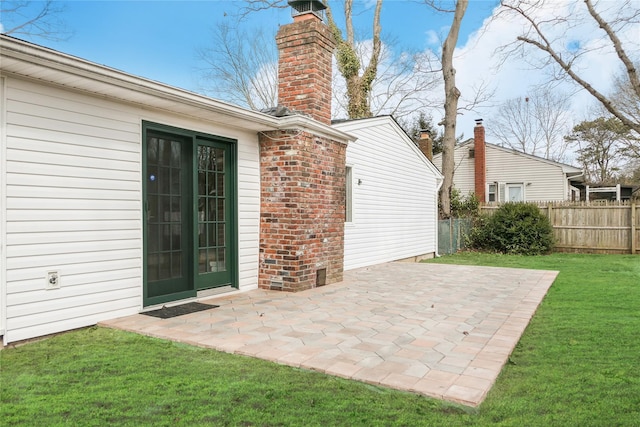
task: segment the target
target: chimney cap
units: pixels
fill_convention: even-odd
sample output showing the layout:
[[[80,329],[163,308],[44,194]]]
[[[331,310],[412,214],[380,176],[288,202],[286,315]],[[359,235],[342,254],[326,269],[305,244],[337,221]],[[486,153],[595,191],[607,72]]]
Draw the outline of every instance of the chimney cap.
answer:
[[[475,119],[476,126],[482,126],[483,122],[483,119],[481,118],[477,118],[479,119]]]
[[[428,129],[420,129],[419,131],[419,135],[420,139],[426,139],[431,138],[431,131]]]
[[[319,18],[320,20],[324,20],[324,11],[327,7],[322,1],[318,0],[291,0],[287,2],[292,9],[292,16],[294,17],[306,14],[312,14]]]

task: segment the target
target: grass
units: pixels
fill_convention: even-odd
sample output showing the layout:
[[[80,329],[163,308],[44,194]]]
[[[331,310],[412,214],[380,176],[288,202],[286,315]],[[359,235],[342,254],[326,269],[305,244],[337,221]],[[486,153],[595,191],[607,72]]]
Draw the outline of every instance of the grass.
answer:
[[[470,409],[435,400],[257,360],[102,328],[89,328],[59,335],[46,340],[0,351],[0,419],[3,425],[63,425],[244,426],[421,426],[494,425],[517,426],[640,426],[640,272],[640,257],[560,254],[538,257],[473,254],[461,254],[438,259],[434,262],[560,270],[560,274],[541,305],[491,392],[479,409]]]

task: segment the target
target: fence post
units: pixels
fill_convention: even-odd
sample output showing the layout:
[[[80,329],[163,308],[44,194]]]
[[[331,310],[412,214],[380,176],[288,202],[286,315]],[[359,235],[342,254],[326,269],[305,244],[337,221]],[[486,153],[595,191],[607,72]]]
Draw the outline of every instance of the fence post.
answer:
[[[450,235],[449,242],[449,249],[450,247],[449,253],[452,254],[456,252],[453,252],[453,233],[452,220],[450,216],[449,221],[449,237]]]
[[[549,202],[547,204],[547,213],[549,221],[553,227],[553,225],[554,225],[552,221],[552,204],[553,203]]]
[[[636,234],[636,206],[635,202],[632,202],[631,205],[631,252],[632,254],[636,254],[637,247]]]

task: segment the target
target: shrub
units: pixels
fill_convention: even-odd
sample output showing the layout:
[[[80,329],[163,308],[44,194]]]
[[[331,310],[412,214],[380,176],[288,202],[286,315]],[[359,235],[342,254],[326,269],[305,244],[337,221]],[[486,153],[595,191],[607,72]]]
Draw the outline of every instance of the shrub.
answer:
[[[508,203],[499,207],[493,215],[482,215],[476,221],[470,236],[470,246],[477,249],[499,252],[507,254],[513,254],[536,255],[550,252],[554,245],[553,230],[548,218],[542,214],[536,205],[524,203]]]
[[[460,194],[460,191],[455,188],[452,188],[450,202],[451,200],[451,213],[453,218],[468,217],[473,217],[478,215],[479,205],[479,201],[474,193],[470,194],[466,197]]]

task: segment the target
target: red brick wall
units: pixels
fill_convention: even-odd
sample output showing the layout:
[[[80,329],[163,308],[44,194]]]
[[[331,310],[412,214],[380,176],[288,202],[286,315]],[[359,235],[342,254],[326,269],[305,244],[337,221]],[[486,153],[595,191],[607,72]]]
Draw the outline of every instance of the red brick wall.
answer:
[[[325,124],[331,124],[331,97],[332,55],[335,45],[329,29],[323,22],[316,18],[297,21],[280,27],[276,39],[279,51],[278,76],[278,102],[291,110],[309,115],[313,118]]]
[[[475,187],[475,194],[479,201],[483,203],[485,202],[486,183],[486,164],[485,153],[486,149],[485,140],[485,129],[482,124],[477,124],[474,128],[474,165]]]
[[[262,202],[260,218],[260,259],[258,283],[260,288],[298,291],[315,287],[317,270],[326,268],[326,284],[341,281],[343,276],[345,191],[345,165],[346,145],[302,131],[290,130],[260,133],[261,198]]]

